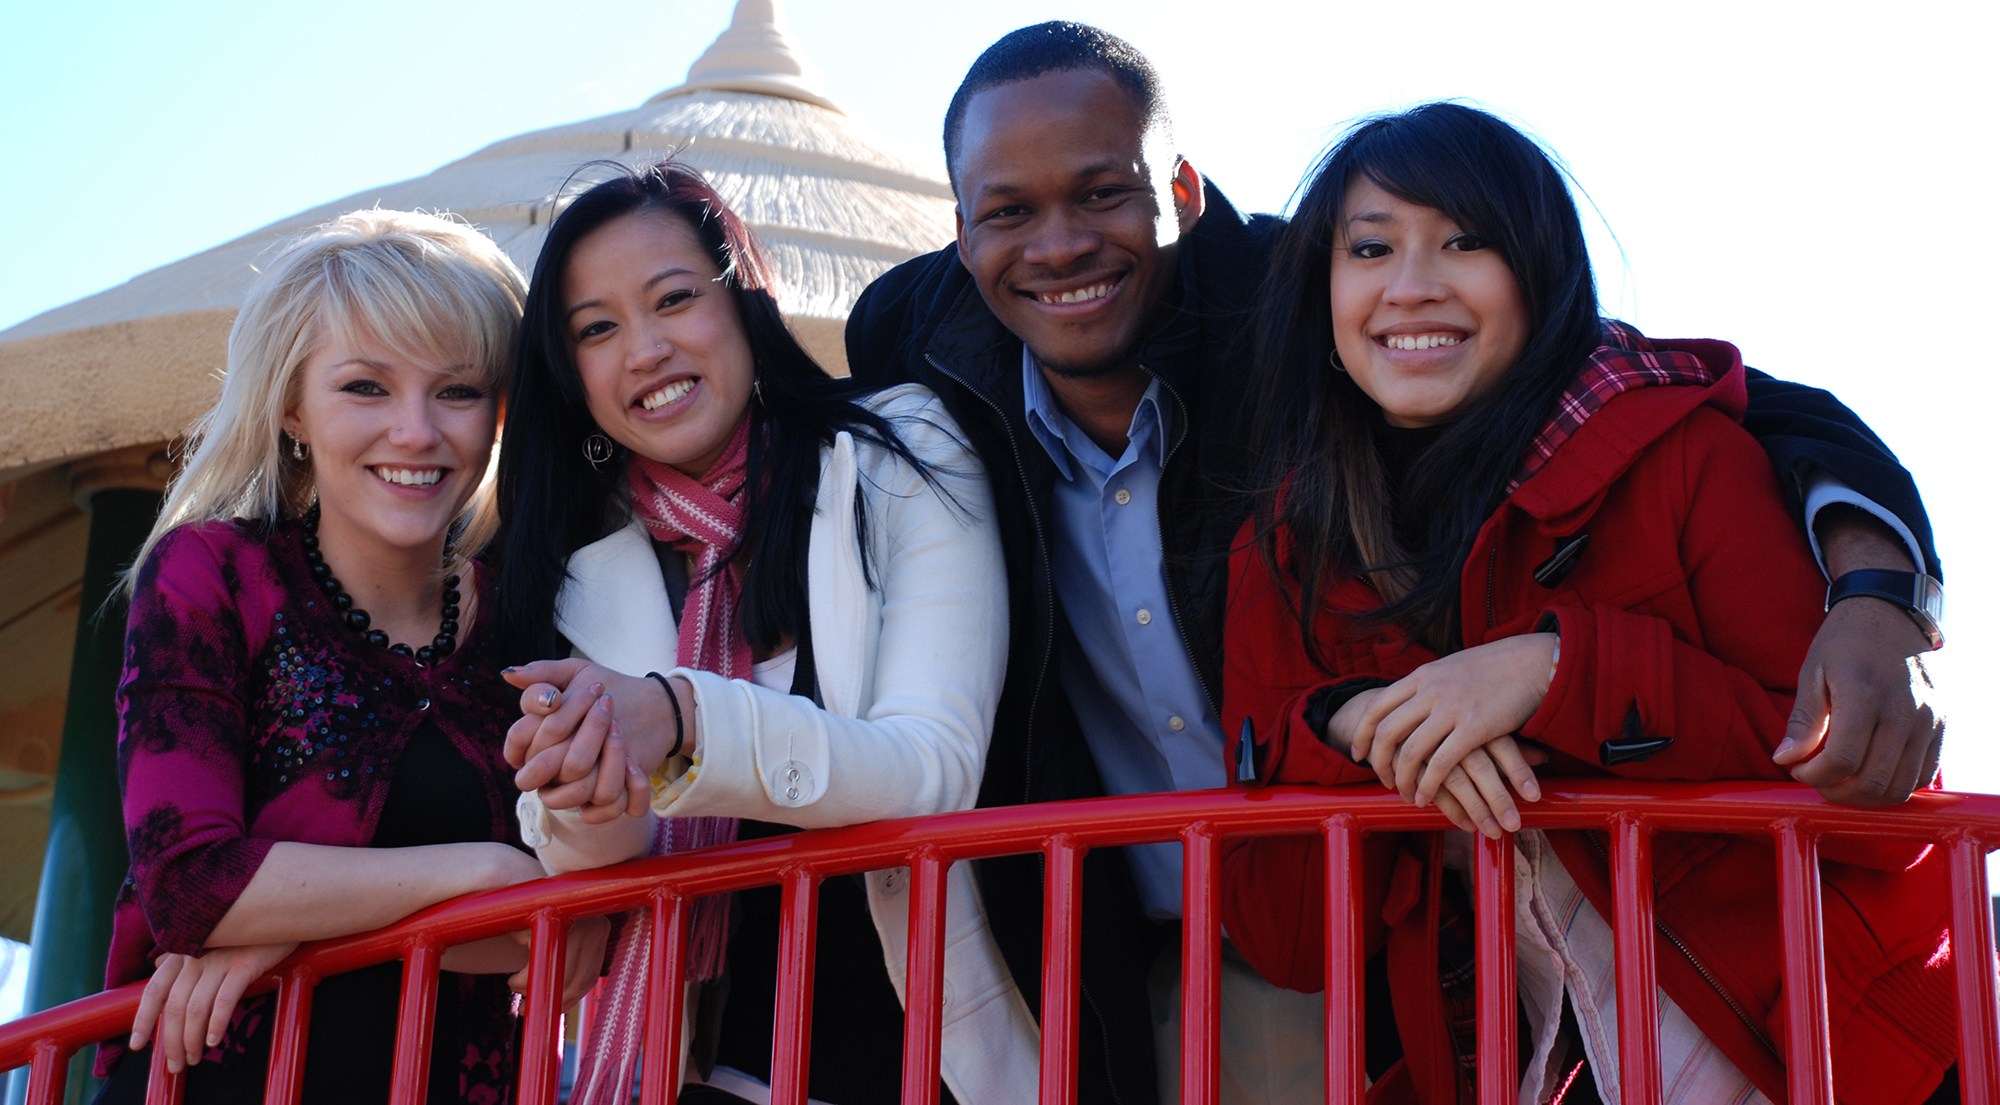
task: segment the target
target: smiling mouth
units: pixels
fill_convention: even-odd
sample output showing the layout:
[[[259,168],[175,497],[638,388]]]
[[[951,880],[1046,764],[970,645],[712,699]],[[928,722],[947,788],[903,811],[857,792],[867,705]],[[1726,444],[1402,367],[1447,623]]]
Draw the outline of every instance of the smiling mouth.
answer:
[[[375,466],[371,469],[381,480],[400,486],[418,488],[434,486],[443,478],[446,469],[430,467],[422,468]]]
[[[1107,297],[1118,287],[1123,279],[1119,278],[1068,291],[1043,293],[1031,293],[1038,302],[1047,305],[1072,305],[1090,302]]]
[[[685,396],[695,388],[696,378],[690,377],[674,381],[642,397],[637,401],[637,405],[648,411],[653,411],[670,404]]]
[[[1421,334],[1389,335],[1377,338],[1377,342],[1387,348],[1397,350],[1422,350],[1440,347],[1456,346],[1464,339],[1462,335],[1451,333],[1427,333]]]

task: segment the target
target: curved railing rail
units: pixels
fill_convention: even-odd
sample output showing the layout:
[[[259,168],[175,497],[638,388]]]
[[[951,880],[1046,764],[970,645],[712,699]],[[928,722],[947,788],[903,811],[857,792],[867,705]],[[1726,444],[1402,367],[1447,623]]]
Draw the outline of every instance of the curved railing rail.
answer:
[[[645,1039],[680,1039],[688,904],[704,895],[775,884],[783,889],[771,1090],[773,1105],[806,1105],[817,887],[832,876],[908,865],[911,900],[902,1100],[908,1105],[938,1102],[945,871],[953,861],[1041,851],[1046,862],[1040,1096],[1044,1105],[1075,1102],[1081,859],[1087,849],[1177,839],[1184,843],[1182,1101],[1211,1105],[1218,1101],[1219,843],[1225,837],[1321,833],[1327,841],[1327,1081],[1329,1103],[1362,1105],[1363,1019],[1341,1012],[1363,1008],[1362,917],[1344,904],[1360,897],[1362,837],[1370,832],[1447,828],[1442,816],[1375,788],[1274,788],[1123,797],[982,810],[769,838],[548,879],[439,905],[382,930],[303,947],[262,985],[279,991],[266,1101],[291,1105],[299,1100],[311,992],[316,979],[393,959],[405,962],[391,1103],[414,1105],[425,1091],[439,958],[447,946],[527,928],[533,935],[518,1102],[551,1105],[557,1098],[560,987],[567,929],[577,919],[643,907],[655,911]],[[1622,1105],[1658,1105],[1660,1093],[1653,934],[1652,835],[1665,830],[1769,835],[1776,846],[1785,958],[1789,1098],[1792,1105],[1833,1105],[1816,842],[1830,834],[1934,841],[1949,850],[1963,1101],[2000,1105],[2000,1034],[1985,854],[2000,844],[2000,796],[1926,793],[1892,809],[1833,806],[1803,786],[1767,784],[1644,784],[1619,781],[1552,781],[1543,800],[1523,810],[1527,828],[1607,830],[1611,834]],[[69,1057],[79,1049],[129,1030],[140,991],[135,983],[0,1026],[0,1070],[30,1065],[27,1105],[53,1105],[61,1096]],[[1477,926],[1479,1101],[1493,1105],[1517,1096],[1512,922]],[[1475,909],[1480,917],[1513,916],[1513,849],[1482,837],[1476,852]],[[641,1102],[668,1105],[676,1099],[675,1048],[645,1048]],[[149,1103],[178,1103],[181,1078],[168,1075],[156,1047]]]

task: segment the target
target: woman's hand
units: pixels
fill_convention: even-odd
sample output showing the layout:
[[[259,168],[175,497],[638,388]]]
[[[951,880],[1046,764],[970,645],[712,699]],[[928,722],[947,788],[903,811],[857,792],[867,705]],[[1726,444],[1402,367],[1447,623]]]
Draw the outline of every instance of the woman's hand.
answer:
[[[607,685],[617,685],[629,704],[663,696],[651,679],[629,677],[580,659],[539,662],[503,673],[511,684],[522,687],[522,718],[510,727],[502,753],[517,770],[516,783],[521,790],[541,790],[544,804],[552,809],[582,807],[585,822],[600,823],[624,814],[643,815],[652,796],[647,769],[628,757],[628,741],[615,713],[616,699],[605,692]],[[648,761],[663,759],[664,748]]]
[[[1342,720],[1338,711],[1329,731],[1348,725],[1350,756],[1373,765],[1382,781],[1419,806],[1428,804],[1447,788],[1488,835],[1519,829],[1519,819],[1505,782],[1525,800],[1538,800],[1541,794],[1528,761],[1510,735],[1536,713],[1552,678],[1556,641],[1554,634],[1527,634],[1467,649],[1425,665],[1390,687],[1363,693],[1358,715]],[[1468,797],[1480,796],[1490,817],[1478,818]],[[1455,768],[1463,771],[1465,783],[1447,786]]]
[[[573,923],[569,932],[564,960],[563,990],[559,1008],[567,1008],[591,990],[599,979],[610,931],[609,918],[599,916],[580,919]],[[517,993],[526,994],[531,966],[524,965],[509,978],[509,987]],[[519,944],[524,961],[528,957],[532,934],[524,930],[511,935]]]
[[[237,1004],[248,987],[290,955],[298,943],[275,943],[213,949],[197,957],[170,952],[156,960],[156,970],[144,989],[128,1045],[133,1051],[145,1047],[157,1019],[159,1026],[159,1045],[165,1048],[168,1071],[176,1073],[199,1062],[205,1050],[219,1044]]]

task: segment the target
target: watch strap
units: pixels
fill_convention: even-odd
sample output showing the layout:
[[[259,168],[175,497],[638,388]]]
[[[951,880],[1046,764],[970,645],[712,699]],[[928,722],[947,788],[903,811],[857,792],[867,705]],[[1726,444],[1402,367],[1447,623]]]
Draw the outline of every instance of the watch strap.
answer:
[[[1825,605],[1827,610],[1846,598],[1871,597],[1890,602],[1903,608],[1925,634],[1933,650],[1943,645],[1944,594],[1940,581],[1923,573],[1873,569],[1862,569],[1843,574],[1829,585]]]

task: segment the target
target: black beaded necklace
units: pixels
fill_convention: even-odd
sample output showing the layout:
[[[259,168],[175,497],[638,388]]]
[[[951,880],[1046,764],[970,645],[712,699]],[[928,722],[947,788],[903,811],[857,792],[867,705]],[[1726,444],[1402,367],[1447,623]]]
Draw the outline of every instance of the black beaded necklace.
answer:
[[[356,606],[324,560],[317,535],[321,508],[316,500],[301,518],[304,533],[302,544],[311,575],[320,588],[330,597],[338,615],[351,629],[363,635],[368,642],[402,656],[412,657],[425,664],[441,660],[455,650],[459,611],[459,576],[451,575],[444,579],[440,631],[431,644],[413,650],[406,644],[391,644],[384,630],[369,628],[370,618],[366,611]],[[444,559],[449,560],[451,553],[451,539],[447,537]]]

